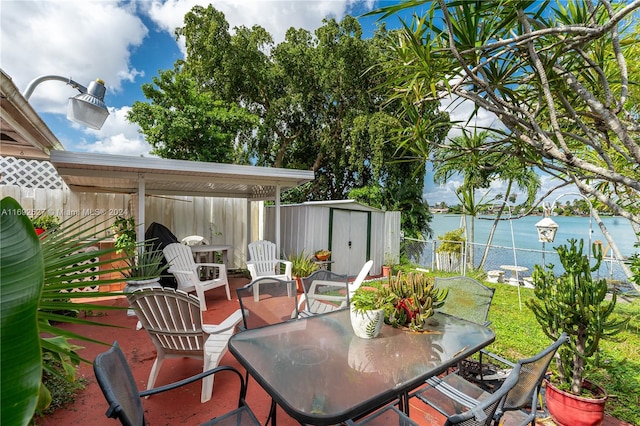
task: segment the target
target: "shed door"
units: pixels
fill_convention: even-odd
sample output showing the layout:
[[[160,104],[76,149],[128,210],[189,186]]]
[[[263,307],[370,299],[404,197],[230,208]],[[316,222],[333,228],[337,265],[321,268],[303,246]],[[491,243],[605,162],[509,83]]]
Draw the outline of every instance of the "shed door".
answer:
[[[334,262],[331,267],[332,271],[342,274],[357,275],[366,261],[369,243],[368,225],[369,219],[369,212],[351,211],[332,209],[332,221],[331,244],[332,255],[331,258]]]

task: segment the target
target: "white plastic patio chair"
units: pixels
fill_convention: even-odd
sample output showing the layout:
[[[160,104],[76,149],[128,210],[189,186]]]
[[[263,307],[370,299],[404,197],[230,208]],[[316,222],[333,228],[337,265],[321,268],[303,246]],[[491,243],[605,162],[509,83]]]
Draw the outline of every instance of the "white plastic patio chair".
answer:
[[[249,256],[249,260],[246,264],[251,276],[252,280],[265,277],[271,277],[283,280],[291,280],[292,262],[285,260],[279,259],[276,250],[276,245],[272,242],[264,240],[260,240],[248,244]],[[284,265],[285,269],[284,273],[281,272],[281,265]]]
[[[182,290],[188,293],[195,291],[200,301],[200,307],[203,312],[207,310],[204,292],[213,289],[224,286],[226,291],[227,299],[231,300],[226,268],[225,264],[205,263],[195,263],[191,250],[188,246],[180,243],[173,243],[166,246],[163,251],[165,257],[170,267],[167,271],[174,275],[178,284],[178,289]],[[200,267],[213,269],[216,278],[200,281]]]
[[[299,317],[306,317],[335,310],[348,306],[348,281],[347,276],[335,273],[327,270],[322,269],[313,272],[310,276],[301,278],[304,293],[298,302]]]
[[[349,294],[349,300],[351,300],[355,292],[362,284],[369,273],[371,268],[373,264],[373,260],[368,260],[363,266],[358,274],[354,280],[348,284]]]
[[[181,239],[182,244],[189,246],[198,245],[209,245],[209,243],[204,237],[197,235],[191,235],[185,237]],[[197,263],[206,263],[207,259],[207,253],[199,253],[193,256]]]
[[[202,315],[200,309],[200,303],[197,298],[182,291],[169,288],[156,287],[139,289],[126,295],[131,306],[135,311],[143,327],[148,333],[157,351],[157,356],[153,364],[148,380],[147,389],[153,388],[159,372],[165,358],[176,357],[189,357],[203,360],[203,371],[209,370],[217,366],[227,350],[228,339],[233,335],[236,325],[243,319],[241,310],[237,310],[218,325],[202,324]],[[212,394],[214,375],[203,378],[201,402],[205,402],[211,399]]]

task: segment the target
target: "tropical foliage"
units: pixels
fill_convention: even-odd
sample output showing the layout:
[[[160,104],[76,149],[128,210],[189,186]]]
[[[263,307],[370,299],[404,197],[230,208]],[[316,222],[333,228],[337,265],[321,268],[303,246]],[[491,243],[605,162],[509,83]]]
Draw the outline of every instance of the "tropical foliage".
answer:
[[[607,300],[608,288],[606,278],[593,280],[592,273],[598,269],[603,258],[602,247],[592,244],[593,253],[596,263],[592,268],[589,256],[583,254],[583,239],[577,245],[575,239],[569,239],[569,246],[561,245],[555,248],[557,252],[564,271],[559,277],[553,273],[553,265],[535,265],[532,275],[536,299],[527,300],[527,304],[531,309],[546,335],[555,341],[564,331],[569,337],[569,343],[559,349],[558,368],[559,382],[569,388],[571,392],[577,395],[581,394],[586,360],[594,355],[598,349],[601,339],[611,338],[625,327],[629,319],[617,319],[613,314],[617,298],[616,292],[611,293],[611,299]]]
[[[487,113],[495,115],[495,122],[488,129],[494,136],[472,150],[488,156],[494,153],[514,158],[524,167],[534,167],[558,179],[559,185],[574,184],[586,196],[600,203],[614,213],[640,224],[640,136],[636,100],[639,89],[631,84],[638,71],[638,34],[630,25],[638,16],[640,1],[621,2],[575,0],[566,2],[534,1],[507,2],[500,0],[476,1],[411,0],[379,9],[376,14],[386,17],[408,10],[418,11],[399,33],[389,37],[388,73],[389,96],[401,104],[401,126],[398,143],[422,161],[429,160],[439,149],[447,149],[447,144],[430,138],[424,130],[430,128],[415,111],[422,105],[438,101],[456,106],[472,103],[476,115]]]
[[[382,27],[371,37],[365,39],[359,21],[348,15],[341,22],[329,18],[313,33],[303,29],[289,28],[282,42],[275,44],[270,33],[260,26],[230,28],[223,13],[212,7],[195,6],[185,17],[184,25],[175,32],[178,37],[184,38],[187,52],[186,59],[177,61],[173,70],[162,71],[152,84],[142,87],[149,102],[136,102],[128,119],[138,123],[157,154],[169,158],[181,158],[313,170],[316,176],[313,182],[282,195],[287,202],[340,199],[347,197],[354,188],[370,188],[381,193],[373,206],[386,210],[408,211],[401,219],[407,236],[418,236],[428,231],[428,207],[422,198],[425,172],[425,165],[415,173],[413,165],[389,161],[400,155],[397,145],[388,142],[398,124],[396,114],[398,103],[385,103],[383,84],[387,71],[381,65],[387,52],[384,42],[386,30]],[[437,112],[436,102],[421,105],[422,120],[445,123],[428,137],[439,141],[446,135],[448,115]],[[227,117],[233,115],[245,119],[233,121]],[[221,128],[235,131],[217,131]]]
[[[91,216],[64,221],[54,232],[47,231],[38,238],[31,222],[20,205],[12,198],[6,197],[1,200],[0,231],[0,276],[0,317],[2,324],[2,334],[0,343],[2,384],[1,393],[3,424],[28,425],[36,409],[43,411],[51,401],[51,394],[42,381],[44,372],[73,382],[78,362],[91,362],[80,357],[77,352],[78,346],[70,343],[71,338],[100,343],[88,337],[70,332],[60,325],[70,323],[98,326],[105,325],[77,316],[79,310],[94,311],[116,308],[89,303],[82,303],[73,299],[112,295],[108,292],[74,290],[119,283],[119,278],[102,278],[94,268],[106,267],[115,272],[122,272],[128,267],[114,268],[112,256],[116,251],[115,247],[101,249],[94,247],[107,238]],[[127,260],[126,254],[115,260]]]

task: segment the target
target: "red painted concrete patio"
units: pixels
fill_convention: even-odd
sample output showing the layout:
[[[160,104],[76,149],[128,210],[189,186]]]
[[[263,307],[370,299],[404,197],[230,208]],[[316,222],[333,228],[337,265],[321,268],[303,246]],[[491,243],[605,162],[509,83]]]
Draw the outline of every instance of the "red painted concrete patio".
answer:
[[[143,401],[147,423],[151,426],[172,425],[197,425],[235,408],[237,404],[238,387],[236,377],[220,374],[215,379],[212,400],[200,404],[200,381],[170,392],[153,396]],[[125,353],[134,373],[139,389],[144,389],[155,357],[155,348],[144,330],[136,330],[137,317],[127,316],[126,309],[107,311],[94,311],[92,320],[118,327],[93,327],[70,325],[65,327],[109,344],[117,340]],[[105,416],[107,404],[96,382],[91,365],[81,364],[79,374],[87,380],[86,389],[80,393],[75,403],[44,418],[38,419],[36,424],[44,426],[115,425],[120,423]],[[205,323],[216,324],[239,308],[234,288],[247,284],[248,279],[238,277],[229,279],[233,300],[227,300],[223,289],[209,291],[207,295],[208,311],[203,313]],[[165,360],[155,386],[171,383],[202,371],[202,361],[186,358]],[[261,422],[265,422],[270,406],[271,398],[255,382],[250,380],[246,401]],[[444,418],[413,397],[410,409],[411,417],[420,425],[440,425],[444,423]],[[77,343],[85,347],[79,353],[83,357],[92,361],[98,353],[108,350],[108,346],[84,342]],[[300,424],[278,408],[277,418],[279,426],[291,426]],[[126,300],[121,297],[98,302],[103,305],[126,307]],[[232,354],[228,353],[223,358],[221,364],[231,365],[245,372]],[[604,426],[628,425],[607,416]],[[519,424],[516,418],[506,418],[503,424],[507,426]],[[547,425],[553,425],[552,420],[546,419],[537,423]]]

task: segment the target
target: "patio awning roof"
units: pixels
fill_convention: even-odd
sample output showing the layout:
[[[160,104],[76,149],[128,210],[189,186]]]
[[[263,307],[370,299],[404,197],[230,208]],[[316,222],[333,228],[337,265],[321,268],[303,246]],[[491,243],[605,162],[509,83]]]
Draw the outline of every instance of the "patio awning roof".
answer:
[[[145,194],[162,195],[186,195],[195,196],[245,198],[252,201],[265,200],[273,200],[278,192],[313,180],[315,174],[311,171],[201,162],[143,157],[138,157],[52,150],[50,160],[66,184],[74,191],[118,193],[132,194],[139,192],[139,180],[144,179]]]
[[[0,155],[21,158],[44,160],[48,159],[49,151],[55,149],[65,149],[62,145],[20,92],[8,75],[0,69],[0,96],[2,100],[0,104]]]

